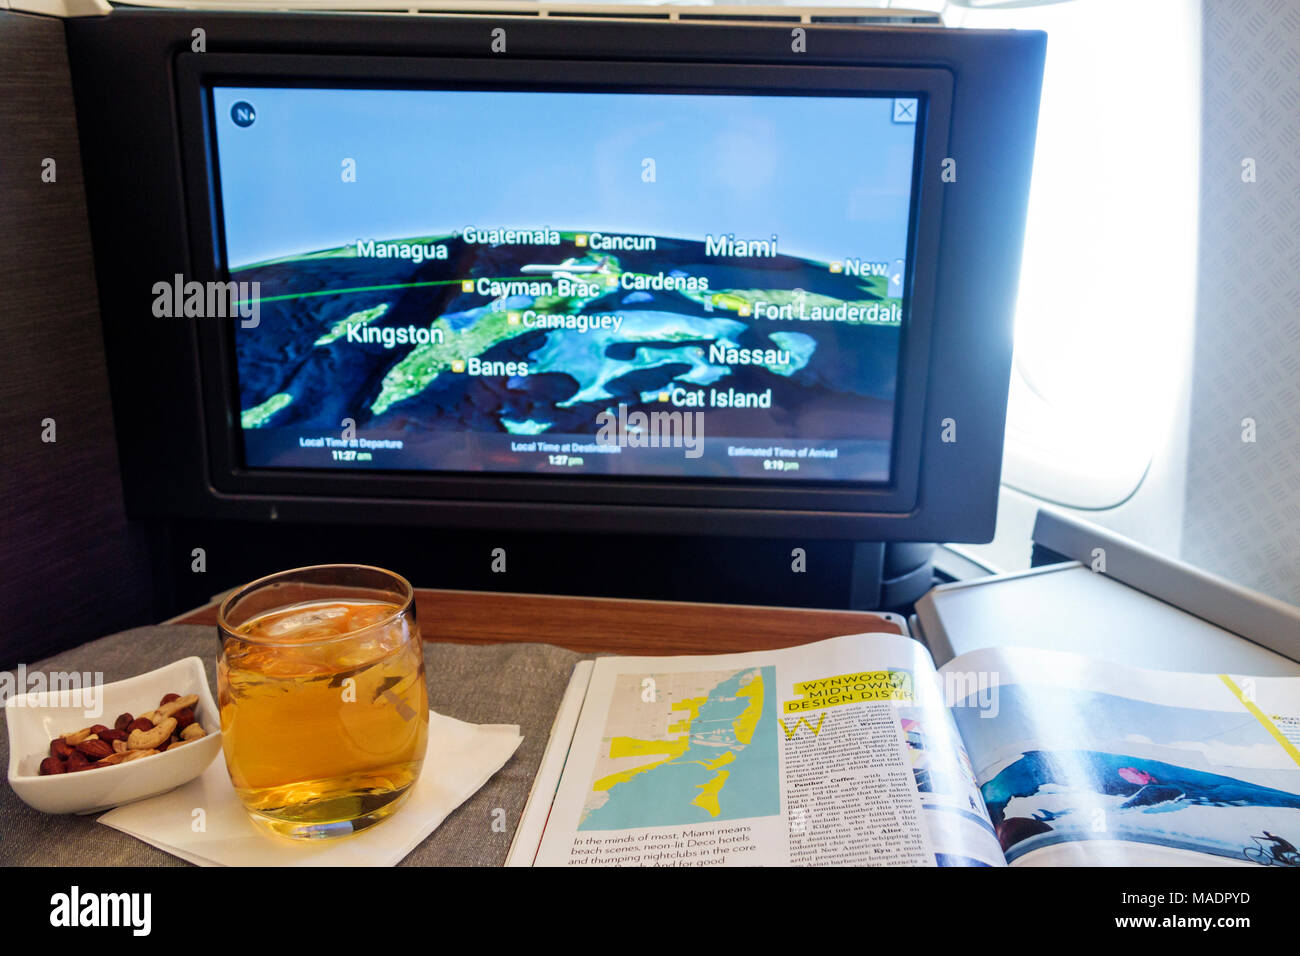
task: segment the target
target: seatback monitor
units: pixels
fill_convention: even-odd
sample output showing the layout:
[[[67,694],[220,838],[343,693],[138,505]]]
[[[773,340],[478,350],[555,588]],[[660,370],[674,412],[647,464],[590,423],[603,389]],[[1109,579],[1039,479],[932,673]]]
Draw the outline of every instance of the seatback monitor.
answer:
[[[212,13],[205,52],[194,52],[188,12],[120,11],[67,24],[83,149],[97,157],[86,178],[125,490],[132,515],[455,527],[899,541],[986,541],[994,529],[1011,352],[1012,319],[1045,41],[1042,34],[811,22],[795,29],[781,22],[677,22],[583,16]],[[216,314],[181,303],[190,283],[231,297],[232,311]],[[113,104],[126,98],[140,116],[126,143]],[[489,42],[497,25],[509,32],[508,54]],[[157,310],[160,284],[175,306]]]

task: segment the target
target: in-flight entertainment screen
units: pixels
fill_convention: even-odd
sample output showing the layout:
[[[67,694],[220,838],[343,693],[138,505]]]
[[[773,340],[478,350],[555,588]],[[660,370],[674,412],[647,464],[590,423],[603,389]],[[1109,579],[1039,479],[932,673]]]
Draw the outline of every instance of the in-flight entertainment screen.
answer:
[[[210,89],[225,266],[244,307],[232,323],[244,462],[248,468],[345,469],[888,483],[890,474],[918,138],[924,101],[904,96],[274,88],[215,86]]]

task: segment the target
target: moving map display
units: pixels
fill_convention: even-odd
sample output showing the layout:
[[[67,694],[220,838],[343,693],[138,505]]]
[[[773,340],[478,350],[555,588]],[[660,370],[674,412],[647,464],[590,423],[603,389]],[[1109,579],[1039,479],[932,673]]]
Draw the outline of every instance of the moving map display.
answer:
[[[250,467],[614,475],[755,480],[889,481],[921,102],[914,97],[215,87],[210,92],[225,270],[253,308],[232,324],[244,461]]]

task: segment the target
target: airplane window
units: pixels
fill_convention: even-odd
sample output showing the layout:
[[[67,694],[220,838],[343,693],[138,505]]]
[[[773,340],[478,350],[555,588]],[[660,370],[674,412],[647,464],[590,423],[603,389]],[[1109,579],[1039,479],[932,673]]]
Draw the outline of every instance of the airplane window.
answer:
[[[1193,328],[1199,171],[1200,27],[1197,3],[1179,0],[1135,4],[1118,0],[1076,0],[1039,5],[971,0],[945,8],[945,23],[961,27],[1044,29],[1049,37],[1019,296],[1003,483],[1035,497],[1078,508],[1106,509],[1125,501],[1141,483],[1155,456],[1175,454],[1185,429]]]

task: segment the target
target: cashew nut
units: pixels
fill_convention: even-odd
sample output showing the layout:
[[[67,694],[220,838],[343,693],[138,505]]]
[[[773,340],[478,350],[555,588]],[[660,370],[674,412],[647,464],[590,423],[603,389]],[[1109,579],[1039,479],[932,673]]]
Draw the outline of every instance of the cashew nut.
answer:
[[[63,739],[65,743],[73,746],[84,741],[92,736],[92,728],[88,727],[78,731],[64,735]]]
[[[205,737],[206,733],[202,726],[195,722],[190,724],[182,730],[180,736],[183,741],[187,742]]]
[[[152,722],[157,723],[162,720],[185,708],[193,707],[198,701],[198,694],[190,694],[159,706],[150,718]]]
[[[145,757],[163,752],[156,749],[148,749],[146,750],[129,750],[125,752],[120,762],[124,763]]]
[[[149,731],[139,730],[132,731],[127,740],[127,749],[135,751],[154,750],[169,740],[175,730],[178,723],[175,718],[168,717]]]

